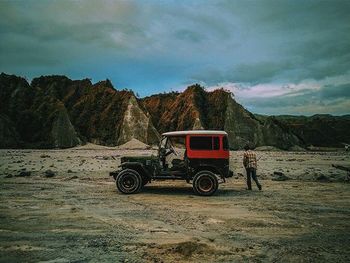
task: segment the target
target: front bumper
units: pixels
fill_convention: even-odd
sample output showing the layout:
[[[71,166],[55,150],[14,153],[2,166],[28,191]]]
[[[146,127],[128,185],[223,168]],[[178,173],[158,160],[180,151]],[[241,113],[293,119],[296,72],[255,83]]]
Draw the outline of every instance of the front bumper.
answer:
[[[111,177],[112,175],[115,181],[118,174],[119,174],[120,170],[115,171],[111,172],[109,174]]]

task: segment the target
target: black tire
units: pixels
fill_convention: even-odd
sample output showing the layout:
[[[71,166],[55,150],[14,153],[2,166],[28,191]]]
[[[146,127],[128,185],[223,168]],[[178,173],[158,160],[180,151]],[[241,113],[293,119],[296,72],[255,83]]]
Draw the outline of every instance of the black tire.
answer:
[[[120,172],[116,177],[116,184],[118,191],[124,194],[133,194],[139,192],[142,186],[142,179],[140,175],[137,171],[130,169],[125,169]]]
[[[210,196],[214,194],[217,191],[218,187],[218,182],[217,178],[214,173],[213,173],[209,171],[205,170],[199,172],[194,176],[193,183],[193,188],[195,193],[202,196]]]

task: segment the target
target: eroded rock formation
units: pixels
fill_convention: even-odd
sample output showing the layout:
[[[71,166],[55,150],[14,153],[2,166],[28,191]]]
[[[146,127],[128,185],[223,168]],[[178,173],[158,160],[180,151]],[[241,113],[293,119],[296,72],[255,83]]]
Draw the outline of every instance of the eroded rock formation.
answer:
[[[124,113],[124,117],[121,126],[121,130],[118,139],[118,144],[122,144],[127,142],[132,139],[136,139],[144,142],[148,144],[156,143],[159,139],[159,135],[157,131],[154,127],[151,120],[150,116],[140,108],[139,104],[135,96],[130,96],[126,109]]]
[[[310,145],[319,146],[342,146],[342,143],[350,143],[350,139],[348,131],[350,127],[350,120],[349,116],[338,117],[326,115],[316,115],[312,117],[280,116],[270,116],[255,115],[247,110],[235,100],[232,94],[222,89],[208,92],[198,84],[188,87],[183,93],[175,92],[154,95],[141,99],[136,98],[133,92],[128,90],[116,90],[108,79],[94,84],[88,79],[78,80],[72,80],[64,76],[44,76],[33,79],[30,85],[24,78],[2,73],[0,77],[0,148],[63,148],[70,147],[87,142],[111,146],[119,145],[135,139],[147,144],[157,144],[159,140],[159,134],[167,131],[201,129],[225,130],[229,134],[230,146],[234,149],[241,148],[248,143],[254,146],[268,145],[283,149],[293,149]]]
[[[91,142],[99,144],[112,146],[120,144],[134,138],[148,144],[158,143],[159,134],[153,125],[149,114],[142,108],[132,92],[124,90],[120,91],[114,89],[109,80],[103,81],[93,84],[87,79],[74,81],[64,76],[49,76],[34,78],[30,86],[25,79],[1,73],[0,78],[1,91],[0,95],[1,105],[0,134],[5,142],[1,143],[1,147],[62,148],[71,147],[86,142]]]
[[[265,120],[260,120],[242,106],[235,101],[232,94],[222,89],[217,90],[210,92],[206,92],[203,88],[198,85],[193,85],[186,89],[183,93],[164,95],[154,95],[143,99],[144,107],[152,114],[154,114],[154,118],[159,120],[158,128],[160,132],[176,130],[201,129],[225,130],[229,134],[230,146],[234,149],[242,148],[245,144],[249,143],[253,146],[269,145],[278,147],[284,149],[288,149],[295,145],[303,145],[303,142],[284,125],[276,119],[268,118]],[[163,114],[155,109],[163,108]]]

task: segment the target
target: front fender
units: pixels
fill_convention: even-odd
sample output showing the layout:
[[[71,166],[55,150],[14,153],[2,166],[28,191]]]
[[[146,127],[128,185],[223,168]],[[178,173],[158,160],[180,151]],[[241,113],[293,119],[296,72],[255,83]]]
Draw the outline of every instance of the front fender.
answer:
[[[149,172],[142,163],[134,162],[125,162],[118,166],[122,168],[122,170],[127,169],[132,169],[136,171],[142,176],[147,177],[149,179],[151,178],[151,174]]]

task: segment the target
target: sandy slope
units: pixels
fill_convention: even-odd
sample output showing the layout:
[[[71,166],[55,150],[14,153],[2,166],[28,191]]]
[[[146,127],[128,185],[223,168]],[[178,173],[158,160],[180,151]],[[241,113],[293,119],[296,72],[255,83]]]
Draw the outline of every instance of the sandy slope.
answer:
[[[0,150],[0,262],[36,262],[40,261],[61,262],[109,261],[116,262],[225,262],[233,261],[273,262],[348,262],[350,255],[348,250],[350,222],[350,184],[346,182],[346,173],[332,168],[330,164],[349,165],[350,157],[345,152],[321,153],[260,152],[259,172],[264,191],[246,192],[241,162],[242,152],[231,152],[232,167],[236,172],[236,177],[221,185],[217,195],[207,198],[194,196],[190,185],[182,182],[162,182],[149,184],[137,195],[121,195],[115,189],[115,184],[107,174],[119,165],[121,155],[151,154],[157,151],[137,150],[98,149],[90,145],[90,147],[61,150]],[[281,171],[294,180],[272,181],[274,171]],[[47,168],[55,172],[55,176],[49,179],[44,176]],[[15,177],[23,169],[32,173],[27,177]],[[333,182],[323,183],[316,179],[322,174]]]

